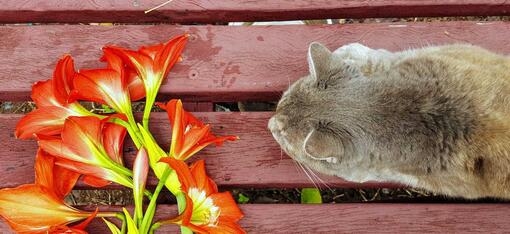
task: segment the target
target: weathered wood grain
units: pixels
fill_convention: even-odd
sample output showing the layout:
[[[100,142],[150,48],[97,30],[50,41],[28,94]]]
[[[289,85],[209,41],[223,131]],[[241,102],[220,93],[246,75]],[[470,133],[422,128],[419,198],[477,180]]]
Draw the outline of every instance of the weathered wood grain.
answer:
[[[160,92],[162,98],[179,97],[192,102],[205,101],[277,100],[282,92],[292,82],[307,73],[307,68],[305,56],[308,44],[313,41],[319,41],[333,49],[352,42],[359,42],[375,48],[385,48],[391,50],[398,50],[432,44],[459,43],[472,43],[500,53],[510,53],[509,40],[510,22],[442,22],[441,23],[369,24],[314,26],[267,26],[245,27],[205,26],[173,26],[165,25],[143,26],[139,25],[119,26],[55,25],[37,26],[0,26],[0,100],[28,100],[31,84],[36,81],[49,78],[57,59],[65,53],[73,54],[78,68],[91,68],[104,65],[98,62],[101,47],[106,44],[113,44],[133,48],[146,44],[164,41],[173,36],[186,32],[193,35],[184,53],[184,61],[174,67]]]
[[[267,128],[267,122],[272,113],[268,112],[236,112],[230,113],[210,112],[195,114],[206,123],[210,123],[215,134],[222,135],[236,135],[240,137],[239,141],[225,143],[223,147],[217,147],[211,146],[198,153],[194,159],[202,158],[206,160],[208,172],[219,185],[225,187],[248,188],[268,188],[279,187],[283,188],[306,187],[314,187],[312,183],[290,158],[281,151],[279,145],[275,142]],[[15,125],[21,115],[0,115],[0,163],[0,170],[3,174],[0,178],[0,187],[12,187],[33,181],[33,166],[37,145],[34,140],[23,140],[15,139],[13,134]],[[171,133],[166,114],[161,112],[152,114],[151,127],[152,133],[164,149],[168,149]],[[334,177],[322,176],[323,180],[327,182],[331,187],[372,187],[376,186],[393,187],[397,185],[375,183],[355,184]],[[126,164],[131,167],[136,150],[132,144],[128,143],[125,146],[125,154]],[[149,183],[154,185],[158,182],[151,179]],[[84,184],[80,184],[83,189]]]
[[[161,22],[184,23],[200,22],[204,23],[238,21],[257,21],[336,18],[402,17],[436,16],[503,15],[508,15],[510,11],[510,3],[499,0],[458,0],[454,1],[426,0],[415,0],[411,1],[399,0],[340,0],[336,1],[320,0],[297,0],[293,1],[277,0],[239,0],[209,1],[205,0],[175,1],[153,12],[145,15],[143,11],[158,5],[167,0],[105,0],[61,1],[56,0],[42,1],[4,1],[0,9],[0,23],[41,22],[68,23],[107,22]]]
[[[363,233],[461,233],[472,232],[487,233],[508,230],[510,226],[508,220],[509,204],[477,204],[467,205],[417,204],[340,204],[306,205],[293,204],[289,205],[274,205],[245,205],[241,207],[245,213],[245,218],[239,223],[250,233]],[[159,233],[165,233],[164,229]]]
[[[261,204],[239,205],[246,216],[240,221],[240,225],[249,233],[503,233],[510,229],[510,223],[507,216],[510,212],[510,204],[366,204],[334,204],[312,205],[288,204]],[[176,213],[176,207],[172,205],[160,205],[156,214],[156,220],[174,217]],[[109,233],[106,225],[99,220],[95,220],[88,228],[89,233]],[[170,225],[160,227],[157,233],[178,233],[176,226]],[[8,233],[9,229],[4,222],[0,222],[0,229],[1,233]]]

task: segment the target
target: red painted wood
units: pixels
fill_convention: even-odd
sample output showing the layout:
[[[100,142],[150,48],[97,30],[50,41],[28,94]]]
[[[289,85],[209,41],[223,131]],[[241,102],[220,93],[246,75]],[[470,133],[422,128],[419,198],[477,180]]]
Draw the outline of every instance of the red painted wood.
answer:
[[[183,105],[184,109],[191,112],[210,112],[214,110],[214,104],[211,102],[184,102]]]
[[[507,216],[510,212],[510,204],[373,204],[334,204],[312,205],[288,204],[261,204],[239,205],[246,217],[240,221],[240,225],[249,233],[506,233],[510,228],[510,223]],[[159,205],[156,214],[156,220],[175,216],[176,207],[172,205]],[[103,221],[96,220],[88,228],[89,233],[110,233]],[[161,227],[157,233],[178,233],[176,226],[171,225]],[[0,230],[3,234],[9,230],[5,223],[0,222]]]
[[[185,60],[174,67],[161,90],[161,98],[178,97],[194,102],[256,100],[277,100],[282,90],[286,89],[290,83],[307,73],[306,52],[308,44],[314,40],[324,43],[333,49],[348,43],[359,42],[375,48],[383,48],[397,50],[433,44],[458,43],[472,43],[500,53],[510,53],[510,47],[508,43],[510,23],[506,22],[479,23],[475,22],[440,22],[442,23],[370,24],[316,26],[266,26],[244,27],[208,26],[175,26],[165,25],[143,26],[139,25],[121,26],[54,25],[38,26],[0,26],[0,100],[28,100],[31,83],[50,77],[56,60],[64,53],[71,53],[76,59],[77,67],[88,68],[103,66],[98,60],[101,47],[106,44],[115,44],[126,47],[135,48],[140,45],[164,41],[175,35],[187,32],[192,34],[192,38],[183,55]]]
[[[117,0],[105,0],[61,1],[56,0],[38,1],[23,1],[5,1],[0,8],[0,23],[36,22],[76,23],[99,22],[176,22],[180,23],[199,22],[259,21],[305,19],[344,18],[393,17],[444,16],[493,15],[508,15],[510,11],[510,4],[505,1],[497,0],[451,0],[447,1],[435,0],[372,0],[368,1],[348,0],[329,1],[325,0],[297,0],[293,1],[277,0],[232,0],[212,1],[202,0],[180,1],[176,0],[154,12],[145,15],[143,11],[158,5],[167,0],[133,0],[129,1]]]
[[[218,147],[211,146],[198,153],[193,159],[201,158],[206,159],[208,173],[222,187],[261,188],[286,187],[290,188],[299,187],[310,187],[314,186],[306,176],[280,148],[267,129],[267,122],[272,113],[268,112],[234,112],[230,113],[222,112],[196,113],[196,115],[206,123],[211,123],[213,133],[220,135],[236,135],[240,137],[238,141],[225,143],[223,147]],[[15,125],[21,115],[0,115],[0,170],[3,174],[0,178],[0,187],[12,187],[33,181],[33,163],[37,146],[35,140],[19,140],[14,138],[13,134]],[[166,113],[152,113],[151,131],[163,148],[168,150],[171,132]],[[397,185],[375,183],[357,184],[347,182],[335,177],[320,176],[332,187],[393,187]],[[133,145],[128,143],[125,147],[125,155],[127,166],[131,166],[136,151]],[[152,178],[148,184],[154,185],[158,182]]]

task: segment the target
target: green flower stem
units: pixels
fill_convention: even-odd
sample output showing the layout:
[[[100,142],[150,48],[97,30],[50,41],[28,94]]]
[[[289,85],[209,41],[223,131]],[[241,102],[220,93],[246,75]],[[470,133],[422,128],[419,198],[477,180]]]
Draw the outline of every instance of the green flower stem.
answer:
[[[96,216],[97,217],[116,217],[118,218],[119,213],[117,212],[98,212]]]
[[[144,109],[143,117],[142,122],[143,128],[147,129],[148,131],[149,123],[149,119],[151,111],[155,101],[156,96],[154,93],[156,92],[152,92],[148,91],[150,92],[145,92],[147,93],[146,97],[146,101]],[[159,87],[158,88],[159,90]]]
[[[120,125],[127,129],[128,132],[135,145],[137,148],[138,150],[141,146],[140,138],[141,139],[142,139],[138,129],[133,117],[129,118],[128,116],[128,119],[129,123],[121,119],[117,118],[113,118],[111,121],[116,124]]]
[[[119,165],[119,164],[109,160],[105,160],[105,161],[108,165],[108,168],[120,174],[125,176],[130,177],[132,178],[133,174],[133,172],[122,165]]]
[[[186,201],[185,194],[182,192],[178,193],[173,195],[175,195],[177,200],[178,210],[179,214],[182,214],[184,211],[186,207]],[[164,224],[160,222],[156,222],[150,227],[149,232],[151,234],[152,234],[159,228]],[[193,232],[188,228],[180,225],[181,233],[186,234],[193,234]]]
[[[126,221],[125,216],[123,213],[119,212],[118,214],[117,212],[116,218],[117,218],[122,221],[121,233],[123,234],[126,233],[127,225]]]
[[[152,199],[153,195],[150,191],[146,190],[144,190],[144,195],[148,197],[146,198],[150,199],[148,200]]]
[[[141,142],[143,139],[139,130],[137,126],[137,124],[132,113],[130,113],[126,116],[128,117],[128,121],[130,128],[129,127],[128,130],[129,134],[135,144],[136,148],[139,149],[141,148]],[[131,129],[132,132],[129,132],[129,129]]]
[[[181,192],[182,193],[175,194],[177,201],[178,210],[179,214],[182,214],[184,211],[186,207],[186,199],[185,194]],[[193,232],[188,228],[184,226],[180,226],[181,233],[184,234],[193,234]]]
[[[157,223],[154,223],[151,227],[149,231],[149,234],[154,234],[154,233],[162,224],[159,222],[155,222]]]
[[[159,195],[159,194],[164,186],[166,181],[172,171],[168,168],[164,170],[164,171],[153,194],[153,196],[149,203],[149,204],[144,215],[142,223],[140,227],[140,231],[141,233],[145,233],[149,227],[154,215],[156,208],[156,202]]]
[[[140,196],[136,194],[134,194],[134,204],[135,206],[133,218],[138,227],[140,227],[143,219],[143,195]]]

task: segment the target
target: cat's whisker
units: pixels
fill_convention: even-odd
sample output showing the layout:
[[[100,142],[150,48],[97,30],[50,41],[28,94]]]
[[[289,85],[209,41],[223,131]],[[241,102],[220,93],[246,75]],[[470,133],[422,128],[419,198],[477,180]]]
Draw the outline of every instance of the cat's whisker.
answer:
[[[298,167],[299,165],[308,178],[313,184],[316,189],[320,189],[319,188],[317,185],[317,184],[306,170],[301,163],[298,162],[297,165],[298,163]]]
[[[299,172],[301,172],[300,169],[299,169],[296,161],[292,160],[294,164],[294,168]]]
[[[319,181],[316,181],[316,175],[314,175],[306,165],[302,164],[301,165],[302,167],[305,172],[309,175],[310,175],[312,182],[316,182],[318,184]],[[316,188],[321,189],[319,185],[318,187],[316,184]]]
[[[329,191],[333,192],[333,189],[329,186],[327,182],[326,182],[320,178],[320,176],[315,173],[312,169],[305,165],[303,165],[314,178],[315,176],[315,178],[319,183],[320,181],[320,184],[325,186]]]

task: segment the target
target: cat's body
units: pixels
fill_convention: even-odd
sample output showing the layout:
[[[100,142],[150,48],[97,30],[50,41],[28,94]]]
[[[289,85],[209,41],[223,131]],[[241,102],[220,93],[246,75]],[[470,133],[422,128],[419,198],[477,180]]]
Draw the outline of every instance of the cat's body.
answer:
[[[478,47],[466,45],[451,45],[392,53],[384,50],[373,50],[358,44],[351,44],[340,48],[332,53],[320,44],[313,43],[309,51],[310,75],[297,81],[285,92],[274,116],[268,124],[275,138],[286,152],[295,160],[319,172],[338,176],[354,182],[377,181],[396,182],[429,190],[440,194],[470,198],[489,197],[510,198],[510,59],[487,51]]]

